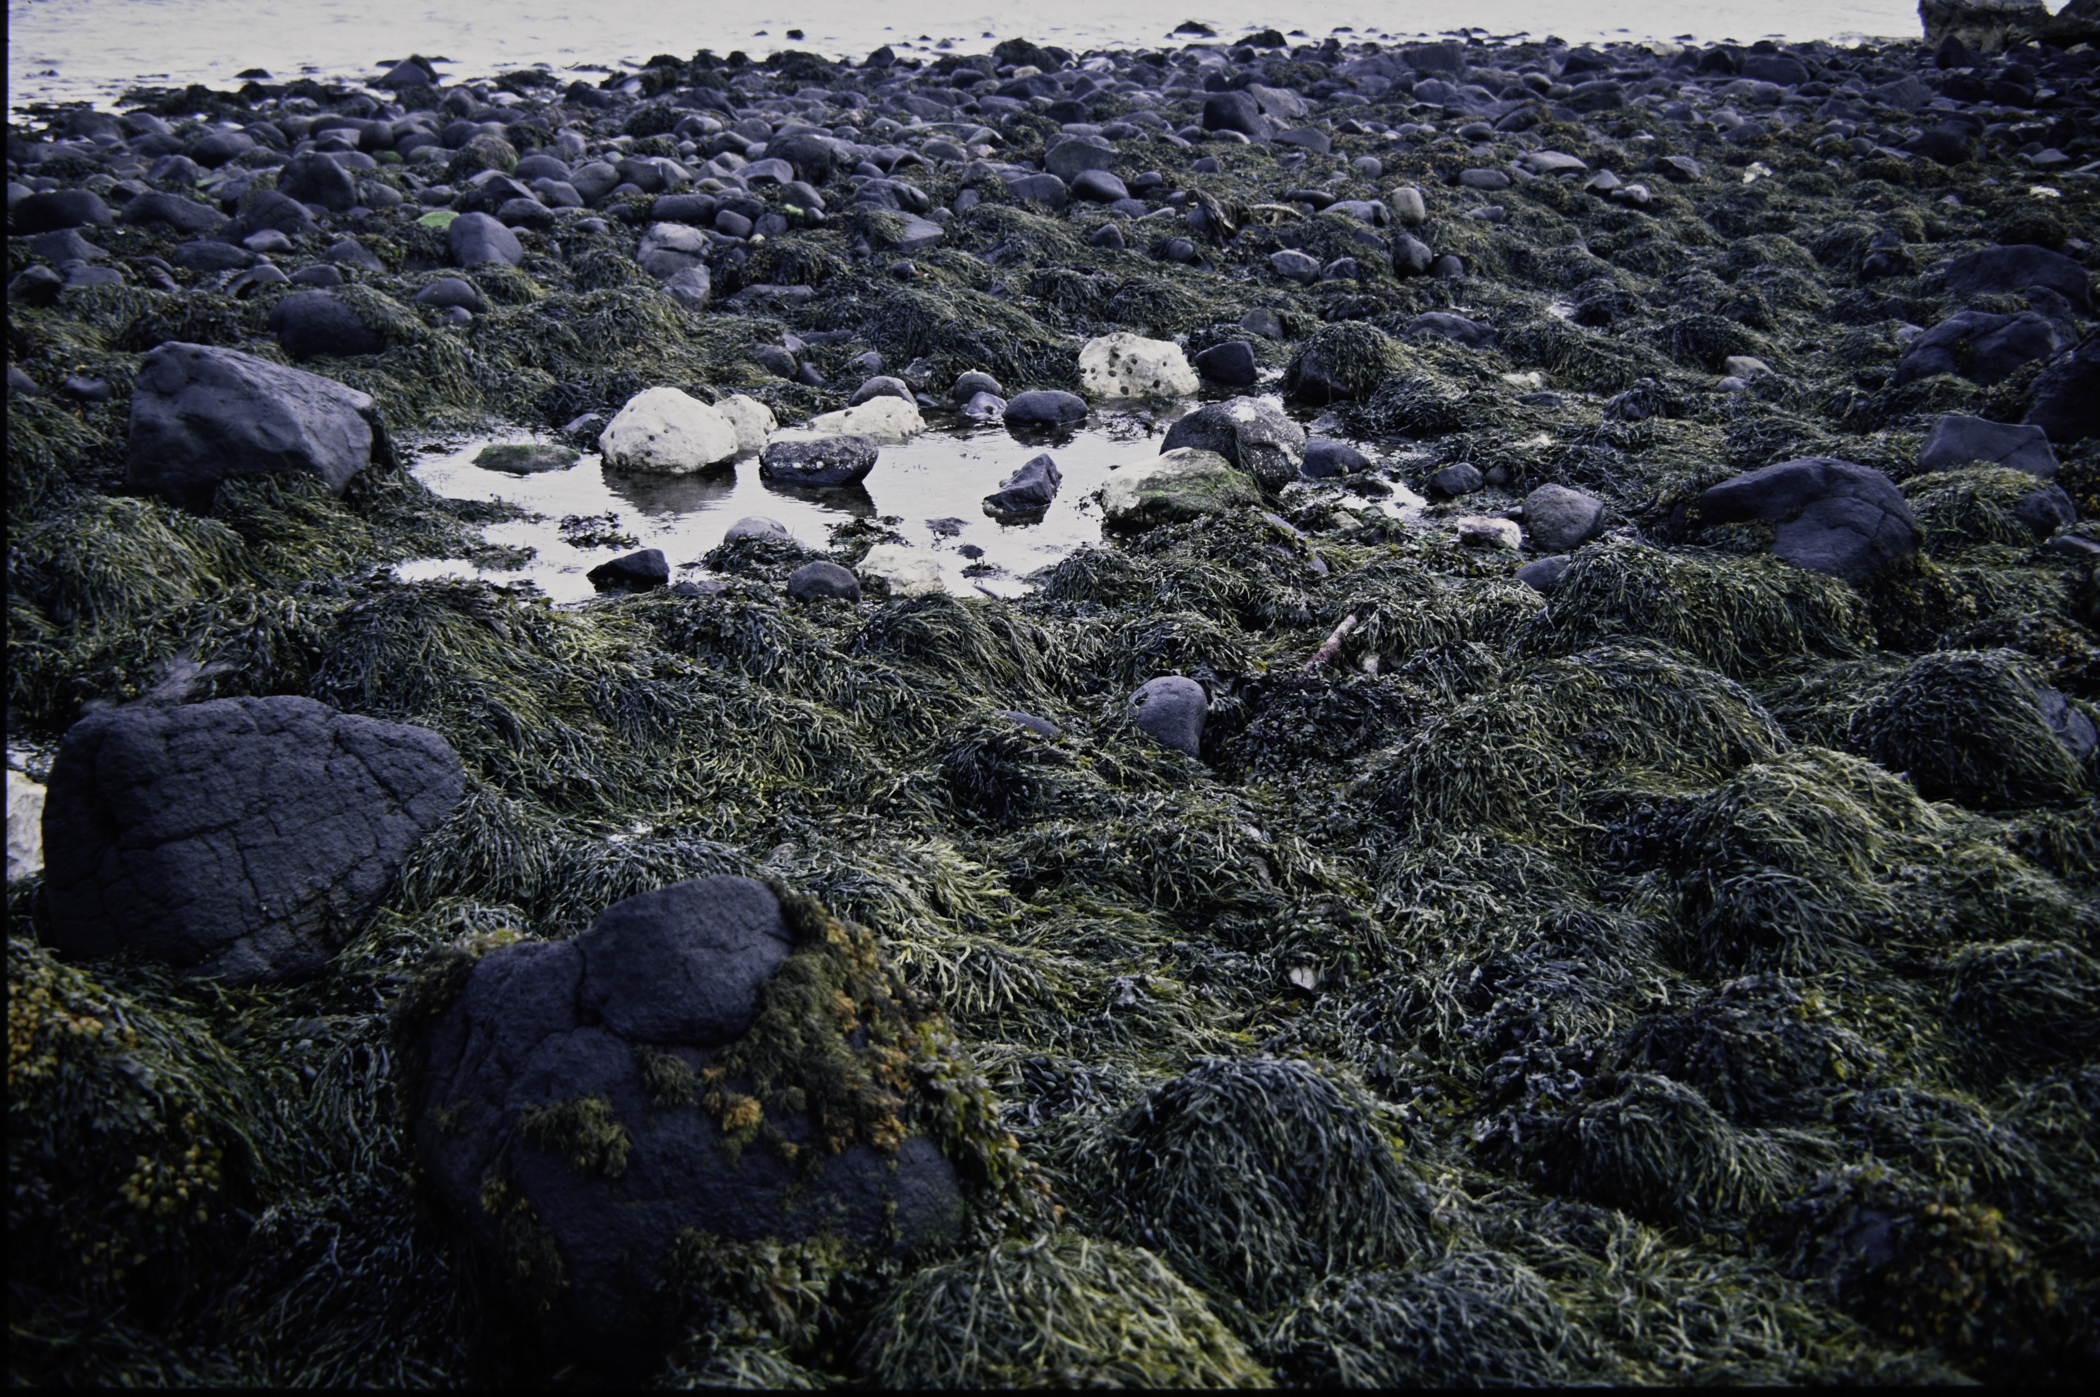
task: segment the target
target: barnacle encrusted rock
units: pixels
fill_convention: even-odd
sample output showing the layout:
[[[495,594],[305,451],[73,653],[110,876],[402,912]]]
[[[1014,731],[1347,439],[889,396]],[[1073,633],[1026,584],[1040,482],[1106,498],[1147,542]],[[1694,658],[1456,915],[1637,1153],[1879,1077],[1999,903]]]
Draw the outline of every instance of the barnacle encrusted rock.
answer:
[[[957,1236],[966,1214],[955,1166],[935,1140],[899,1115],[925,1075],[908,1070],[923,1033],[864,937],[750,879],[717,875],[615,902],[573,940],[510,945],[475,960],[463,955],[421,984],[400,1021],[423,1065],[408,1102],[415,1145],[443,1208],[495,1264],[504,1293],[524,1315],[545,1317],[548,1351],[605,1372],[643,1368],[663,1351],[674,1279],[694,1239],[795,1244],[821,1237],[878,1254],[900,1254]]]

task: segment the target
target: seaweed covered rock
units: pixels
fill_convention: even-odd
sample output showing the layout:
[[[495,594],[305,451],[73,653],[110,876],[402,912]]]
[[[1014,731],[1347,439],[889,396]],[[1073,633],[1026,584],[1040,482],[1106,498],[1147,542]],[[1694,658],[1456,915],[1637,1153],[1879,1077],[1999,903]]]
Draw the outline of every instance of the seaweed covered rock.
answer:
[[[967,1212],[956,1167],[936,1138],[938,1061],[915,1075],[913,1064],[941,1035],[881,963],[871,938],[749,879],[712,876],[619,901],[573,940],[510,945],[476,959],[462,951],[435,970],[397,1022],[421,1068],[408,1088],[414,1141],[438,1201],[493,1269],[502,1292],[551,1360],[578,1363],[598,1375],[634,1377],[662,1355],[694,1265],[723,1248],[823,1244],[870,1257],[900,1256],[959,1237]]]
[[[1455,1254],[1422,1271],[1378,1269],[1327,1277],[1281,1315],[1263,1345],[1281,1374],[1297,1385],[1318,1389],[1401,1389],[1562,1385],[1578,1379],[1587,1371],[1585,1346],[1571,1318],[1541,1276],[1518,1260],[1491,1250]]]
[[[1278,491],[1299,476],[1306,449],[1306,432],[1276,407],[1260,399],[1242,396],[1220,403],[1208,403],[1174,423],[1162,440],[1162,452],[1186,448],[1216,453],[1270,491]]]
[[[1270,1376],[1189,1286],[1146,1250],[1067,1233],[1030,1240],[1015,1240],[919,1271],[886,1299],[872,1334],[868,1363],[876,1383],[887,1388],[983,1389],[1034,1386],[1181,1388],[1267,1388]]]
[[[339,713],[311,699],[289,697],[222,699],[180,707],[105,709],[69,729],[54,767],[43,821],[52,945],[69,956],[102,957],[128,950],[200,975],[240,982],[281,980],[315,972],[384,893],[412,846],[447,815],[465,787],[460,760],[443,737],[426,729]]]
[[[1119,529],[1137,529],[1184,521],[1260,503],[1261,495],[1253,480],[1215,452],[1178,447],[1155,458],[1120,467],[1103,487],[1101,493],[1105,523]]]
[[[1918,658],[1853,719],[1854,737],[1873,758],[1891,771],[1908,772],[1922,794],[1983,809],[2003,809],[2078,799],[2088,788],[2080,757],[2050,723],[2044,702],[2062,697],[2036,682],[2033,662],[2014,651],[1941,651]]]
[[[1368,398],[1388,375],[1396,358],[1392,340],[1376,327],[1345,320],[1323,328],[1293,358],[1285,374],[1284,389],[1291,396],[1310,403],[1319,404]]]
[[[1102,1210],[1125,1239],[1157,1250],[1187,1279],[1214,1294],[1236,1297],[1254,1310],[1272,1309],[1321,1276],[1365,1266],[1410,1262],[1428,1243],[1428,1217],[1408,1171],[1362,1101],[1306,1062],[1257,1058],[1243,1061],[1211,1059],[1156,1087],[1114,1122],[1105,1149]]]
[[[1917,523],[1901,493],[1882,471],[1828,457],[1809,457],[1783,462],[1741,475],[1705,490],[1698,503],[1702,522],[1713,524],[1758,520],[1778,526],[1772,553],[1800,566],[1858,583],[1892,562],[1915,553],[1920,540]]]
[[[601,433],[599,444],[606,464],[615,468],[662,474],[689,474],[734,457],[738,450],[737,430],[722,413],[676,388],[658,387],[637,394],[626,403]]]
[[[155,348],[142,360],[133,387],[126,483],[129,489],[196,510],[208,509],[219,481],[224,477],[285,472],[312,474],[337,494],[383,450],[384,430],[371,397],[331,380],[233,350],[171,341]]]

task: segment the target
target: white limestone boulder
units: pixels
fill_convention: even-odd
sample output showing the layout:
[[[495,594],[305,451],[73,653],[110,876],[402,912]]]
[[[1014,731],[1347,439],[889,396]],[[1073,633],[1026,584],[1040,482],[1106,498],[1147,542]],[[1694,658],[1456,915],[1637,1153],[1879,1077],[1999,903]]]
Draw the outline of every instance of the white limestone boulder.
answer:
[[[730,421],[736,433],[738,451],[743,452],[760,450],[778,426],[776,418],[769,406],[747,395],[735,393],[716,405],[716,410]]]
[[[1079,365],[1083,391],[1093,398],[1133,398],[1188,395],[1198,391],[1199,379],[1180,346],[1170,341],[1155,340],[1120,332],[1090,340],[1080,352]]]
[[[43,867],[42,825],[46,788],[11,768],[7,770],[5,783],[7,814],[7,880],[11,883],[41,871]]]
[[[599,445],[606,464],[617,469],[672,475],[693,473],[736,456],[739,446],[738,430],[722,412],[673,387],[660,387],[644,391],[628,401],[601,434]]]
[[[808,430],[827,435],[855,435],[868,437],[881,444],[900,444],[925,430],[926,425],[917,404],[892,396],[884,395],[845,409],[812,417],[806,424]]]
[[[892,598],[907,597],[944,590],[938,558],[932,551],[896,544],[880,544],[870,549],[856,571],[863,584]]]

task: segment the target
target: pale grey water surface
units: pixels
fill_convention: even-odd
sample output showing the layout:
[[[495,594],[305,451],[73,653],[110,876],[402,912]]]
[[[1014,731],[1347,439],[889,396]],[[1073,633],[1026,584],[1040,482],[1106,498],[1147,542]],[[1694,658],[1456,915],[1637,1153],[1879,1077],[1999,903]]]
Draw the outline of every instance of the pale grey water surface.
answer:
[[[132,83],[236,85],[235,73],[259,66],[281,79],[302,74],[337,79],[375,76],[380,62],[414,53],[452,59],[446,76],[468,78],[532,64],[640,64],[656,53],[744,49],[756,56],[787,46],[858,59],[881,44],[920,49],[946,44],[969,52],[989,47],[985,36],[1021,36],[1069,47],[1160,44],[1183,19],[1199,18],[1225,39],[1268,26],[1318,37],[1345,27],[1361,38],[1419,36],[1470,26],[1494,35],[1556,34],[1573,42],[1618,38],[1819,39],[1920,34],[1915,0],[1766,0],[1748,5],[1717,0],[1624,0],[1578,4],[1563,0],[1473,0],[1462,6],[1353,0],[1298,0],[1282,6],[1245,0],[1064,0],[1051,7],[990,7],[981,0],[916,0],[908,5],[860,0],[720,0],[704,4],[667,4],[660,0],[182,0],[9,0],[9,102],[94,99],[106,105]]]

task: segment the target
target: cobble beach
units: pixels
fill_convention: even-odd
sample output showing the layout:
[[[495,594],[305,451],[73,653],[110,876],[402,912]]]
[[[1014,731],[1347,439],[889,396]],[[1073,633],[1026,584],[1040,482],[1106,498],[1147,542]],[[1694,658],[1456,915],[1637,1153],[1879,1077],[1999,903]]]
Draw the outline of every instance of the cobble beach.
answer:
[[[1533,27],[1390,35],[1334,14],[1063,34],[965,17],[885,38],[865,16],[754,21],[713,48],[626,51],[650,31],[617,7],[603,51],[534,11],[465,57],[369,42],[224,73],[190,44],[132,80],[15,50],[8,144],[9,1371],[25,1385],[1379,1386],[2092,1381],[2100,1353],[2100,363],[2091,278],[2100,213],[2100,10],[1928,2],[1897,38],[1681,37]]]

